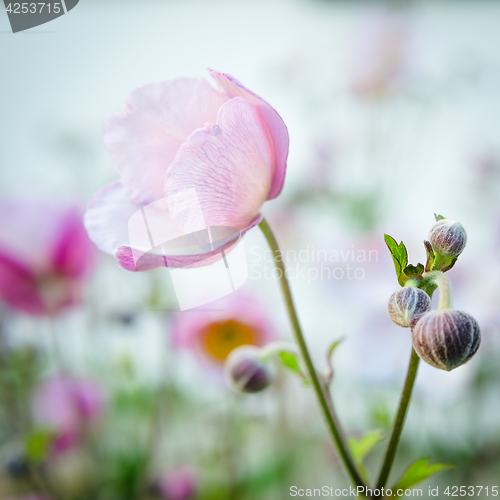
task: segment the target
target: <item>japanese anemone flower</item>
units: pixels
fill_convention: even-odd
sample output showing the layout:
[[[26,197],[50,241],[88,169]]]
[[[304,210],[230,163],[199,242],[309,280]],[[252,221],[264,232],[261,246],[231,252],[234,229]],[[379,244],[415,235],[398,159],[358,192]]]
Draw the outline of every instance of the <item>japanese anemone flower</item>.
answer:
[[[85,225],[92,241],[103,251],[115,256],[120,266],[131,271],[145,270],[160,266],[177,267],[209,264],[220,257],[215,250],[229,249],[243,233],[261,221],[260,209],[264,202],[279,196],[284,182],[289,142],[287,128],[278,113],[266,102],[229,75],[209,70],[217,85],[217,89],[204,78],[180,78],[155,84],[145,85],[135,90],[127,97],[122,112],[107,119],[104,126],[104,145],[120,176],[119,180],[101,189],[90,203],[85,216]],[[233,229],[214,244],[210,236],[210,243],[189,254],[180,249],[182,237],[207,228],[222,228]],[[130,239],[129,222],[134,214],[142,212],[151,244],[150,248],[138,248]],[[151,252],[156,230],[163,234],[167,226],[178,242],[166,251]],[[188,193],[195,193],[196,205],[201,214],[193,215],[194,204]],[[137,256],[146,254],[139,267]]]
[[[82,282],[91,265],[94,248],[86,233],[79,210],[73,205],[55,203],[42,199],[36,199],[26,196],[0,201],[0,301],[4,301],[12,309],[34,315],[55,314],[65,307],[79,302]]]
[[[33,418],[38,427],[52,431],[54,435],[54,441],[52,445],[53,452],[57,454],[71,448],[79,439],[82,432],[86,426],[97,420],[104,410],[104,396],[101,388],[94,380],[83,378],[79,379],[61,375],[47,379],[36,389],[33,400]]]
[[[201,311],[194,314],[178,315],[174,320],[172,326],[172,346],[176,349],[186,348],[195,354],[204,364],[221,370],[228,355],[236,348],[243,345],[250,345],[261,347],[277,339],[276,333],[263,307],[251,296],[237,292],[214,304],[214,307],[220,306],[221,310]]]

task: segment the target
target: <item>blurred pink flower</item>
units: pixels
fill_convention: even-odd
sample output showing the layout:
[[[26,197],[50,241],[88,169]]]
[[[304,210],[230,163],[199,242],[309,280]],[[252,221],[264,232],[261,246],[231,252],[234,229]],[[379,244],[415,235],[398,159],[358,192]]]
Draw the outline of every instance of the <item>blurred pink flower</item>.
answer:
[[[194,473],[191,469],[183,468],[168,473],[161,478],[158,483],[158,489],[163,499],[168,500],[188,500],[194,498],[197,490],[197,481]]]
[[[55,314],[64,307],[77,303],[80,299],[81,283],[92,262],[93,248],[84,228],[81,215],[76,207],[72,205],[52,203],[46,200],[33,199],[26,196],[0,202],[0,300],[4,301],[13,309],[31,314]]]
[[[232,350],[242,345],[253,345],[261,347],[276,339],[276,333],[262,305],[250,296],[239,293],[235,293],[224,299],[212,304],[215,308],[220,306],[221,310],[198,312],[191,314],[181,314],[176,317],[172,326],[172,344],[174,348],[186,348],[191,350],[204,362],[212,366],[222,369],[225,360]]]
[[[55,432],[55,439],[53,443],[53,452],[58,453],[70,448],[77,442],[85,426],[93,422],[102,414],[104,407],[104,397],[101,389],[95,381],[88,379],[77,379],[66,376],[56,376],[45,381],[36,391],[33,401],[33,411],[35,424],[39,427]]]
[[[104,141],[106,148],[120,175],[120,180],[103,188],[90,203],[85,218],[85,225],[92,241],[103,251],[116,256],[119,264],[127,270],[137,271],[130,246],[128,230],[128,219],[143,207],[166,196],[167,200],[160,215],[178,224],[184,235],[198,229],[183,199],[179,201],[178,194],[195,189],[206,226],[222,226],[236,228],[238,232],[232,243],[243,233],[261,221],[259,210],[264,202],[279,195],[283,187],[289,143],[287,129],[278,113],[262,99],[247,89],[231,76],[210,70],[211,75],[218,84],[216,89],[204,78],[180,78],[156,84],[148,84],[133,91],[128,97],[121,113],[107,118],[104,127]],[[170,267],[183,266],[190,262],[188,256],[173,253],[167,260]],[[151,255],[142,270],[166,265],[162,255]],[[198,263],[212,253],[195,256]],[[224,248],[228,248],[231,242],[224,241]]]

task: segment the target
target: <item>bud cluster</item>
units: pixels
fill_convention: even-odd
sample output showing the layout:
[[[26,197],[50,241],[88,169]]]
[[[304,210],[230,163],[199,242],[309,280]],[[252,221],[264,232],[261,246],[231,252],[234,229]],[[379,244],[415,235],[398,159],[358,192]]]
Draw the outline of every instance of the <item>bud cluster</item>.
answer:
[[[388,313],[393,322],[403,327],[411,327],[412,341],[415,350],[419,357],[432,366],[444,370],[449,371],[469,361],[478,349],[481,341],[480,329],[476,320],[469,314],[452,308],[452,296],[451,281],[442,271],[427,271],[417,278],[407,280],[405,286],[392,294],[388,304]],[[448,219],[442,219],[437,221],[431,229],[429,236],[429,241],[436,256],[436,262],[440,259],[457,257],[464,249],[467,239],[464,228],[459,222]],[[432,291],[437,284],[439,291],[439,305],[437,310],[431,311],[431,298],[427,292]]]

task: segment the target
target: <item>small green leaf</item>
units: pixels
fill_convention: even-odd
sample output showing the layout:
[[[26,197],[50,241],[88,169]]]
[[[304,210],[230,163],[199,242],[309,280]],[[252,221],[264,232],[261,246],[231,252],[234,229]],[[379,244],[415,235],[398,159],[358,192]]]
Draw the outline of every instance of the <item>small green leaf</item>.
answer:
[[[437,463],[429,466],[429,458],[422,458],[410,466],[406,471],[398,482],[393,486],[393,490],[400,489],[406,489],[417,484],[435,474],[453,468],[454,464]]]
[[[26,457],[31,461],[37,463],[43,462],[48,456],[54,437],[53,432],[43,429],[35,429],[25,437],[25,443]]]
[[[290,371],[294,374],[298,376],[307,387],[310,383],[308,376],[304,373],[301,367],[299,355],[300,354],[287,351],[281,351],[279,354],[279,358],[282,364]]]
[[[436,222],[440,220],[446,219],[447,218],[441,215],[434,214]]]
[[[383,433],[380,429],[366,434],[360,438],[350,437],[348,442],[350,447],[353,459],[364,481],[369,482],[368,474],[363,464],[365,458],[383,439]]]
[[[403,271],[404,275],[405,275],[409,278],[410,277],[417,276],[421,276],[424,271],[424,268],[423,264],[419,263],[418,262],[417,266],[411,265],[411,264],[405,267]]]
[[[333,354],[335,350],[344,340],[344,338],[340,338],[332,343],[329,348],[327,352],[327,358],[330,359]]]
[[[352,437],[349,438],[349,443],[354,461],[358,464],[362,464],[365,457],[384,439],[383,432],[380,430],[376,430],[366,434],[360,438]]]
[[[450,259],[450,258],[446,260],[442,269],[442,272],[446,272],[453,268],[458,259],[458,257],[454,257]]]
[[[291,371],[295,373],[301,373],[300,365],[299,363],[297,354],[292,353],[283,351],[281,352],[280,353],[280,358],[283,365]]]
[[[339,345],[344,339],[345,338],[341,338],[331,343],[327,351],[326,359],[327,363],[327,368],[325,374],[325,380],[327,384],[330,384],[333,378],[334,373],[333,369],[332,360],[332,356],[334,352]]]
[[[389,235],[385,234],[384,239],[388,248],[391,253],[395,267],[396,272],[399,284],[403,287],[406,280],[406,276],[405,276],[403,271],[408,264],[408,256],[406,248],[403,242],[399,244]]]
[[[427,259],[425,267],[425,272],[430,272],[435,261],[436,256],[434,251],[430,242],[426,240],[424,240],[424,244],[426,251]]]

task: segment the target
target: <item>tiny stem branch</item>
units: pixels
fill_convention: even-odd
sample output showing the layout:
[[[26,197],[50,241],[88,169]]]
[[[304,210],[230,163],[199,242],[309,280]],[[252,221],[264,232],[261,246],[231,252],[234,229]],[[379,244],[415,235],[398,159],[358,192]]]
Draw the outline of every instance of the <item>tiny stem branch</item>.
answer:
[[[279,247],[276,239],[267,221],[263,218],[259,225],[273,253],[275,264],[280,271],[280,283],[288,314],[290,318],[295,339],[299,348],[310,379],[317,397],[321,410],[331,436],[347,472],[356,486],[365,486],[347,445],[344,434],[340,426],[331,400],[324,386],[320,381],[307,347],[300,325],[291,292],[284,264],[281,257]]]
[[[420,359],[412,347],[412,351],[409,366],[398,409],[394,422],[390,439],[384,458],[383,464],[376,484],[376,489],[380,489],[386,485],[395,457],[402,432],[407,411],[409,406]]]

